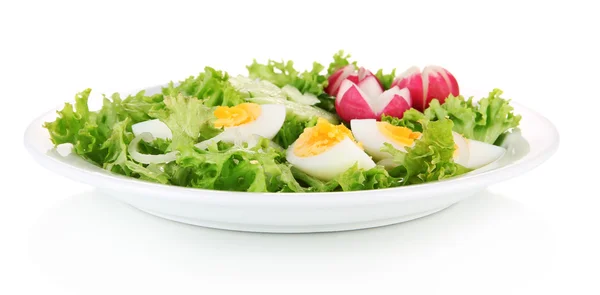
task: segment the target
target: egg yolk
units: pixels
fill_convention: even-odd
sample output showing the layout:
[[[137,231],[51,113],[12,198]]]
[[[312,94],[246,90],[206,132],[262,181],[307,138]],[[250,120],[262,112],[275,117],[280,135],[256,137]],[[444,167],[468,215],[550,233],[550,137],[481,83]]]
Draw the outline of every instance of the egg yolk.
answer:
[[[392,125],[386,122],[376,122],[379,131],[386,137],[391,140],[399,144],[406,146],[411,146],[414,142],[414,140],[419,138],[422,134],[419,132],[414,132],[410,129],[405,127],[401,127]]]
[[[217,119],[214,123],[214,126],[218,128],[223,127],[232,127],[241,125],[255,121],[259,117],[261,113],[261,109],[260,105],[253,103],[243,103],[232,107],[220,106],[215,109],[214,114]]]
[[[351,131],[347,127],[342,124],[338,125],[334,125],[330,123],[325,119],[319,118],[316,125],[313,127],[305,128],[304,132],[299,137],[294,146],[294,154],[300,157],[314,156],[322,153],[334,146],[346,138],[350,138],[351,140],[355,141]],[[362,148],[360,144],[356,144]]]

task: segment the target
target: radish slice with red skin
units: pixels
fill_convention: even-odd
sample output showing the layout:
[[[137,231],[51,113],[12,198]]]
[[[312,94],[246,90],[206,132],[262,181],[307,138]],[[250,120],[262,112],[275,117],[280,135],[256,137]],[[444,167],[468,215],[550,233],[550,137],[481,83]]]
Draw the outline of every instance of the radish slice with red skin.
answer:
[[[350,75],[355,71],[355,69],[353,65],[348,65],[336,71],[333,75],[329,77],[328,81],[328,85],[325,91],[330,95],[335,96],[337,95],[340,86],[343,81]]]
[[[411,106],[416,109],[422,111],[424,106],[423,79],[419,67],[414,66],[410,68],[398,76],[393,83],[392,86],[396,86],[401,89],[404,88],[408,88],[410,92]]]
[[[396,86],[386,92],[382,95],[393,96],[389,100],[384,106],[383,110],[379,111],[380,116],[382,115],[386,115],[395,117],[402,118],[405,112],[411,108],[410,104],[408,102],[410,99],[410,92],[406,88],[396,91],[400,93],[396,93],[395,91],[389,91],[393,89],[398,89]]]
[[[422,111],[428,107],[431,100],[436,99],[441,103],[444,103],[446,98],[450,95],[459,96],[459,86],[454,76],[447,70],[439,66],[426,66],[421,73],[418,67],[412,67],[397,77],[392,84],[392,86],[397,86],[401,88],[407,87],[410,91],[412,102],[412,107],[420,111]]]
[[[349,80],[344,80],[336,98],[336,111],[342,120],[349,122],[353,119],[376,119],[378,118],[365,98],[365,93],[360,90],[361,89]]]
[[[406,89],[401,89],[394,87],[384,92],[378,93],[378,95],[372,96],[351,81],[347,79],[342,84],[336,98],[336,110],[341,119],[348,122],[354,119],[375,119],[380,120],[383,113],[401,118],[406,110],[410,109],[410,92]],[[370,82],[375,86],[374,82]]]
[[[433,66],[426,66],[422,72],[423,80],[424,98],[426,98],[424,102],[424,108],[427,108],[430,101],[436,98],[442,105],[450,92],[448,81],[445,77],[445,73],[441,67]]]

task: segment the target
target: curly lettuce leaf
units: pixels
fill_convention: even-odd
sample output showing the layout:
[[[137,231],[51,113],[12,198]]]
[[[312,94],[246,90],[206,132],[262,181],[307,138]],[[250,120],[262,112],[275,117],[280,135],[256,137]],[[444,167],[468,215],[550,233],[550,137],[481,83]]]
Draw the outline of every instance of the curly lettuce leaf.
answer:
[[[339,50],[338,52],[334,54],[333,59],[333,60],[329,65],[327,69],[327,75],[329,76],[339,69],[348,65],[352,65],[357,68],[357,62],[355,61],[350,61],[351,56],[350,54],[346,54],[343,50]]]
[[[289,166],[285,161],[281,151],[271,147],[269,140],[263,138],[257,146],[250,148],[234,145],[219,147],[215,144],[206,150],[202,150],[189,146],[185,146],[180,149],[180,154],[176,161],[178,165],[188,170],[189,176],[186,186],[209,189],[236,191],[263,192],[294,192],[303,191],[303,189],[294,178]]]
[[[211,109],[204,105],[202,101],[193,96],[185,96],[181,93],[176,96],[164,96],[164,108],[152,111],[151,116],[157,118],[166,124],[172,132],[172,148],[176,149],[181,146],[190,146],[198,141],[201,130],[209,128],[210,122],[213,117]]]
[[[126,128],[129,124],[130,118],[126,118],[125,120],[114,124],[112,130],[110,137],[104,142],[100,148],[102,150],[106,150],[106,155],[103,161],[103,168],[107,170],[123,174],[129,175],[129,170],[125,164],[127,160],[127,150],[128,144],[133,140],[133,135],[131,132],[127,132]]]
[[[75,106],[67,102],[61,111],[57,112],[58,116],[55,121],[45,123],[43,127],[48,130],[51,140],[55,145],[72,144],[75,153],[96,165],[106,167],[109,171],[115,166],[121,166],[123,159],[122,151],[123,144],[128,144],[131,139],[131,135],[127,130],[131,124],[131,120],[121,106],[121,100],[117,97],[114,101],[104,98],[102,108],[96,112],[90,112],[88,105],[88,100],[92,89],[87,89],[75,95]],[[125,170],[117,172],[124,173]]]
[[[131,176],[144,180],[164,184],[170,184],[170,180],[171,176],[162,168],[165,164],[141,164],[131,161],[127,161],[123,164],[130,170],[132,174]]]
[[[411,108],[405,112],[402,119],[396,117],[390,116],[384,114],[381,119],[382,122],[386,122],[396,126],[405,127],[417,132],[422,132],[423,128],[421,122],[428,119],[424,114],[415,109]]]
[[[424,129],[422,137],[416,141],[414,146],[406,148],[407,152],[405,153],[396,149],[390,144],[386,143],[381,150],[391,154],[395,163],[401,166],[393,172],[405,175],[405,184],[416,184],[440,180],[457,176],[467,172],[467,169],[453,162],[453,156],[455,149],[455,145],[452,134],[453,123],[449,118],[436,121],[428,122],[424,125]]]
[[[367,170],[363,169],[359,169],[357,165],[355,165],[334,179],[338,183],[341,190],[346,191],[368,190],[386,188],[397,186],[401,184],[401,179],[397,179],[390,176],[383,166],[376,166],[373,168]]]
[[[220,106],[233,106],[244,102],[242,94],[233,87],[229,81],[229,75],[225,72],[219,71],[211,67],[205,67],[204,72],[200,73],[196,76],[191,76],[180,82],[177,86],[172,82],[166,87],[161,90],[164,96],[175,96],[182,94],[185,96],[192,96],[197,98],[203,102],[207,107]]]
[[[121,101],[120,94],[116,93],[112,95],[112,102],[120,101],[120,105],[122,109],[131,119],[131,123],[133,124],[153,119],[150,115],[151,110],[156,109],[163,107],[163,94],[160,93],[149,96],[145,95],[145,91],[143,90],[134,95],[130,95]]]
[[[381,165],[367,170],[358,168],[358,165],[355,165],[350,168],[333,179],[329,181],[322,181],[294,167],[291,170],[295,178],[310,192],[352,191],[386,188],[398,186],[402,184],[402,178],[392,177]]]
[[[385,90],[390,89],[391,85],[396,77],[396,69],[394,68],[389,74],[385,74],[383,73],[383,69],[379,69],[375,74],[375,75],[380,82],[381,82],[384,89]]]
[[[453,130],[469,139],[472,139],[492,144],[496,143],[501,137],[504,134],[510,130],[519,126],[521,116],[513,113],[514,108],[510,104],[510,100],[501,97],[502,91],[499,89],[493,89],[488,96],[481,99],[477,102],[473,102],[473,96],[466,100],[463,96],[450,96],[445,100],[444,104],[440,104],[437,99],[432,100],[428,108],[422,113],[414,109],[406,111],[402,119],[388,116],[384,116],[382,120],[394,125],[407,127],[415,131],[422,131],[419,123],[421,120],[434,121],[449,118],[454,123]]]
[[[285,149],[298,139],[304,130],[306,128],[315,126],[318,118],[316,117],[306,120],[302,118],[297,117],[293,115],[287,115],[285,120],[280,130],[273,139],[273,141]]]
[[[320,73],[324,70],[324,66],[314,61],[311,71],[300,72],[294,68],[294,64],[293,61],[283,61],[279,62],[272,60],[268,60],[267,64],[261,64],[254,60],[252,64],[247,67],[250,78],[257,78],[268,81],[281,88],[287,85],[290,85],[296,88],[303,93],[311,93],[317,96],[322,93],[327,84],[327,78]]]

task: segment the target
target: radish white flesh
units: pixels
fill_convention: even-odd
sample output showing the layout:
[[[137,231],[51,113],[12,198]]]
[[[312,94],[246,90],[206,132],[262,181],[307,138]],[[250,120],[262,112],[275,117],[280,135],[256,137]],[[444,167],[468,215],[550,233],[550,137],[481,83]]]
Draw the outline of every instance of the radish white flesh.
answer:
[[[370,76],[359,82],[359,84],[358,85],[363,92],[366,93],[367,97],[372,98],[378,97],[379,96],[383,93],[383,89],[381,89],[381,87],[375,76]]]
[[[150,120],[138,123],[132,125],[132,130],[135,136],[139,136],[143,133],[149,133],[155,138],[168,139],[172,139],[172,133],[170,129],[164,123],[157,119],[153,119],[155,120]]]

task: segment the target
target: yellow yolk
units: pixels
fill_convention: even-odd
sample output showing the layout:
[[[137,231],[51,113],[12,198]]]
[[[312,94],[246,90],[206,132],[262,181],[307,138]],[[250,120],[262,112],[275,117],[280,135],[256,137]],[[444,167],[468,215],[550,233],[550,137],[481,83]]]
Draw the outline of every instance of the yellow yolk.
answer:
[[[261,113],[261,109],[260,105],[253,103],[244,103],[231,107],[220,106],[215,109],[214,114],[217,119],[213,125],[218,128],[223,127],[232,127],[241,125],[252,122],[258,118]]]
[[[401,127],[392,125],[386,122],[376,122],[379,131],[386,137],[391,140],[399,144],[407,146],[411,146],[414,142],[414,140],[419,138],[422,134],[419,132],[414,132],[410,129],[405,127]]]
[[[330,123],[325,119],[319,118],[316,125],[313,127],[306,128],[295,143],[294,154],[300,157],[314,156],[322,153],[347,138],[349,138],[354,141],[354,138],[351,131],[342,124],[338,125],[334,125]],[[362,146],[358,144],[360,148]]]

